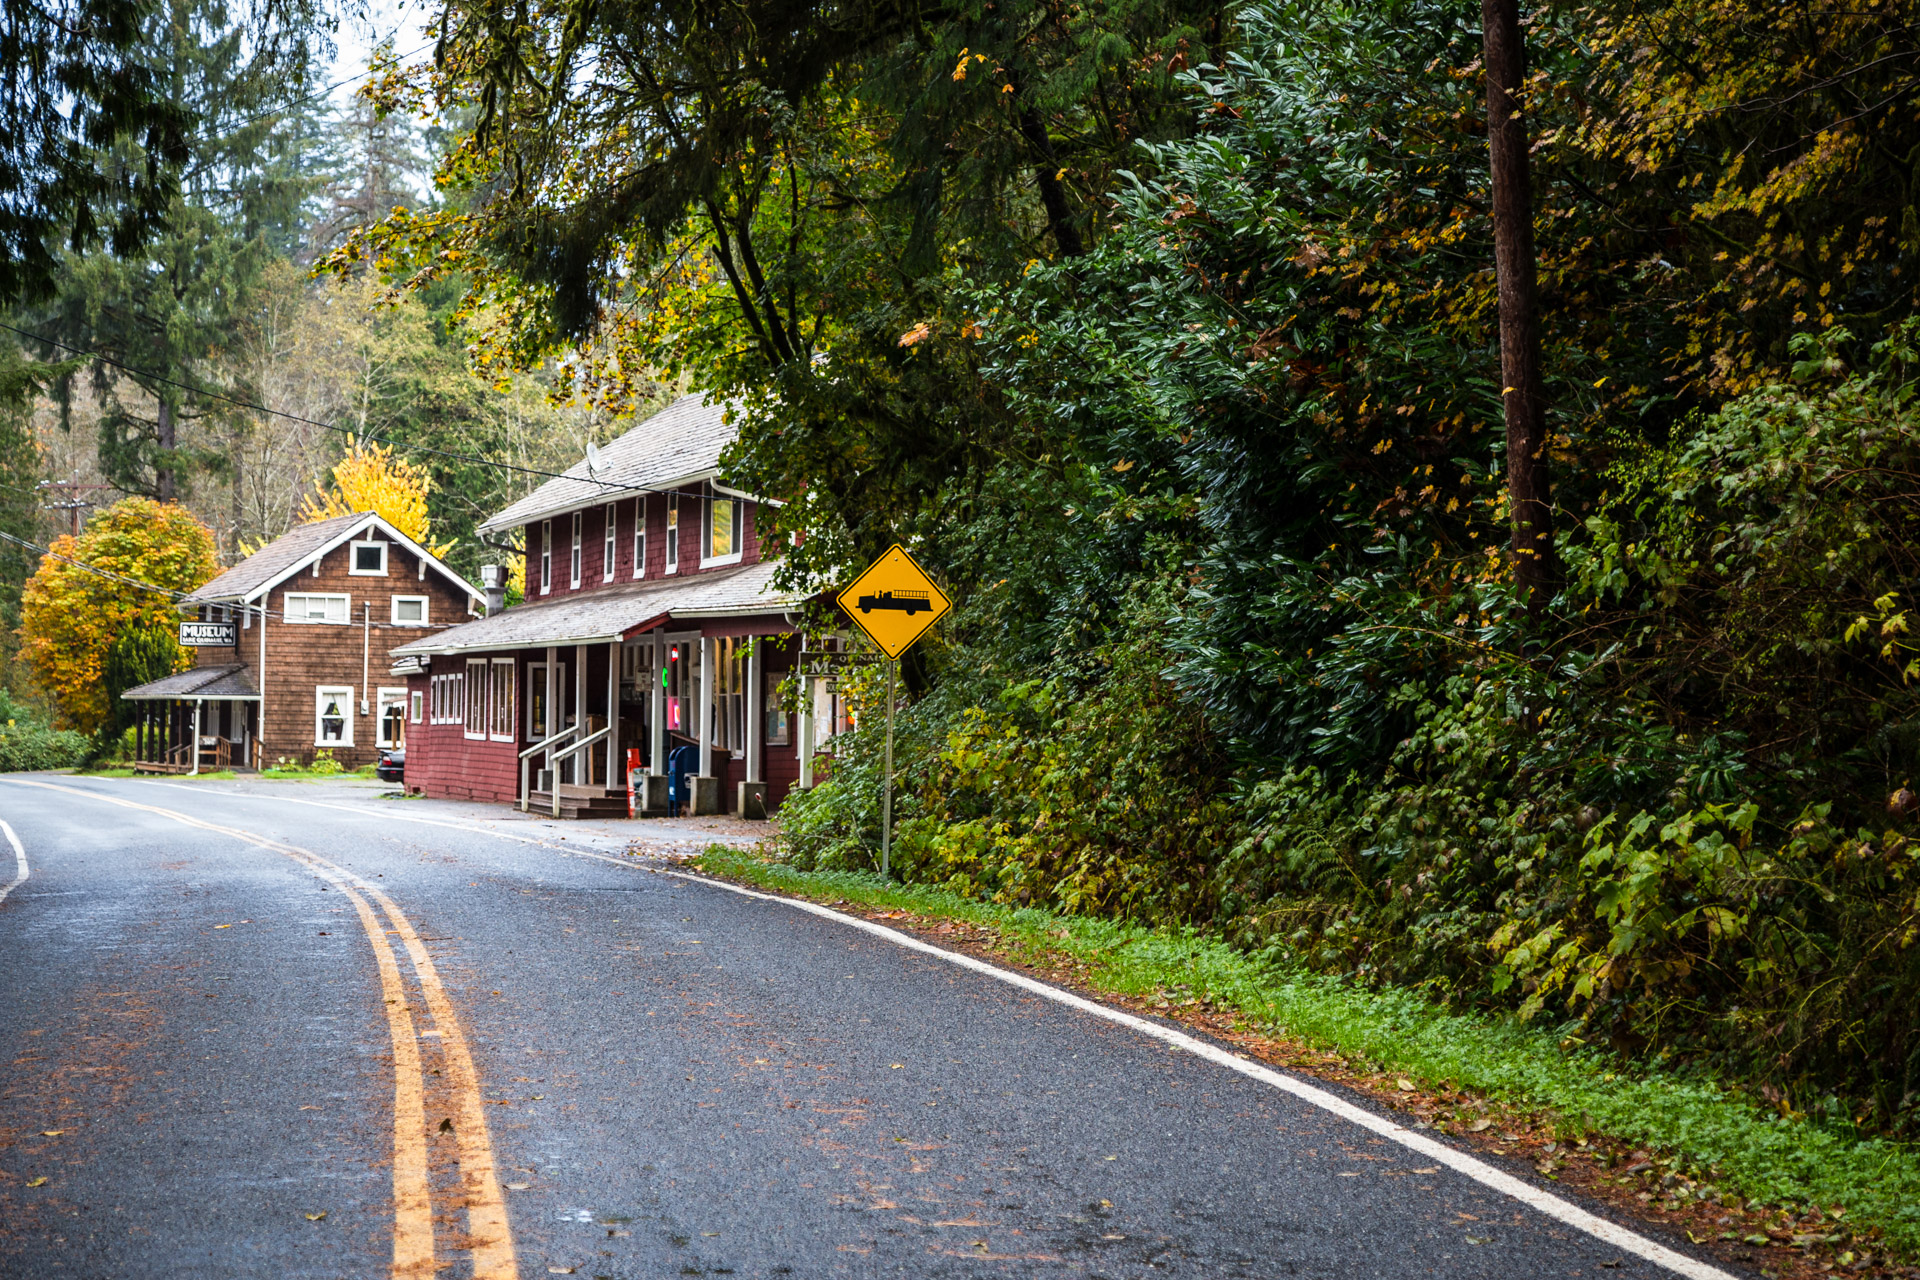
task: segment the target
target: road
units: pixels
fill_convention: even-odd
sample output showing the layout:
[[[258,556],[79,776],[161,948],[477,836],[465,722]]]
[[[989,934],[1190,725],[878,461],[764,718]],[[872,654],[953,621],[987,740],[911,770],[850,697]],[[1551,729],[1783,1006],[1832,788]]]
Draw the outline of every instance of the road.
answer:
[[[481,810],[301,784],[175,783],[20,775],[0,778],[0,810],[31,870],[0,908],[0,1277],[798,1276],[1401,1277],[1672,1276],[1629,1240],[1603,1240],[1321,1106],[1163,1040],[840,921],[682,877],[616,852],[620,837],[549,823],[480,821]]]

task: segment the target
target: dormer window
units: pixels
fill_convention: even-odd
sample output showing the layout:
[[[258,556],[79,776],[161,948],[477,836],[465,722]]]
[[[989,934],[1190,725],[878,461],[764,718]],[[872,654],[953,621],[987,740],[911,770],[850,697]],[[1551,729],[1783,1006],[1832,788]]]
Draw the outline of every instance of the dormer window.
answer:
[[[716,495],[704,504],[702,565],[737,563],[741,559],[743,548],[744,502],[735,498]]]
[[[552,579],[552,520],[546,520],[541,522],[541,541],[539,563],[539,591],[543,596],[551,591]]]
[[[360,576],[385,576],[387,572],[387,543],[375,540],[353,542],[349,544],[350,558],[350,574]]]

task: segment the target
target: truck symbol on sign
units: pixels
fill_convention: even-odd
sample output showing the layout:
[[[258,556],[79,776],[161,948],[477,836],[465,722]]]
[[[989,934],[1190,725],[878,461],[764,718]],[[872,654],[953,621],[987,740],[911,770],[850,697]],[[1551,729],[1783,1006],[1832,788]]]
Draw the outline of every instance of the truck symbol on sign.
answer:
[[[875,609],[887,609],[903,611],[910,616],[921,610],[932,610],[932,604],[928,593],[924,591],[900,590],[896,591],[883,591],[875,595],[863,595],[858,598],[857,606],[863,614],[871,613]]]

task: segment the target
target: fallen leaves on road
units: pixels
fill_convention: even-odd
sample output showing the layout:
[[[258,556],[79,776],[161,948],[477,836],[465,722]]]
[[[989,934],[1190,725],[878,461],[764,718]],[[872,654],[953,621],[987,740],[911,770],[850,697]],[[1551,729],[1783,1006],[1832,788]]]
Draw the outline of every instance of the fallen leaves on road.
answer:
[[[455,1132],[454,1126],[450,1118],[443,1118],[438,1128],[438,1132],[447,1134],[451,1134]]]
[[[63,1129],[55,1129],[41,1132],[41,1136],[48,1137],[53,1137],[62,1136],[66,1131]]]
[[[41,1176],[30,1180],[25,1185],[29,1188],[35,1188],[46,1185],[50,1179],[46,1176]]]
[[[510,1182],[505,1184],[507,1189],[517,1191],[529,1189],[530,1184],[526,1182]]]
[[[326,1219],[328,1215],[328,1211],[320,1211],[316,1213],[308,1213],[304,1215],[306,1219],[311,1222],[318,1222]]]

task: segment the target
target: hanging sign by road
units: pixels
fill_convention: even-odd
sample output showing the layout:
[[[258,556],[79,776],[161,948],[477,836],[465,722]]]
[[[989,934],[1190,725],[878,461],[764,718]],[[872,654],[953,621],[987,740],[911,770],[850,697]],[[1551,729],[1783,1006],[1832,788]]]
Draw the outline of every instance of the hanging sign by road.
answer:
[[[860,628],[890,659],[896,659],[952,607],[950,601],[902,547],[896,543],[838,596],[840,606]]]

